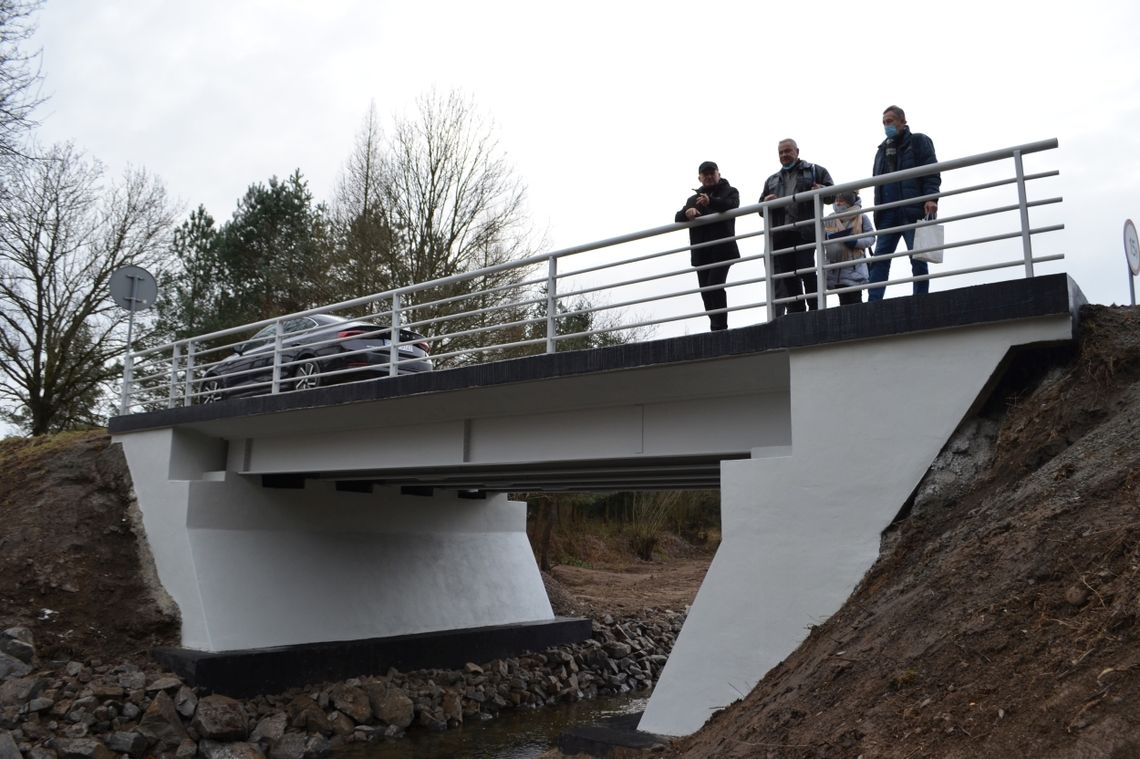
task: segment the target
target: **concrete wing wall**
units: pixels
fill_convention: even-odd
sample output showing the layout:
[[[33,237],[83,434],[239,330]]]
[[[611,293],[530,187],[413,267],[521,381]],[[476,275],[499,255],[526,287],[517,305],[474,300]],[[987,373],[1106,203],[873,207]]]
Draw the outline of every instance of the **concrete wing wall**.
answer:
[[[1072,339],[1072,321],[1067,315],[794,351],[791,360],[793,442],[789,456],[758,456],[722,464],[722,542],[639,725],[642,731],[675,736],[695,733],[714,711],[746,695],[767,672],[792,652],[806,636],[808,629],[837,611],[878,556],[881,531],[890,523],[1012,346]]]

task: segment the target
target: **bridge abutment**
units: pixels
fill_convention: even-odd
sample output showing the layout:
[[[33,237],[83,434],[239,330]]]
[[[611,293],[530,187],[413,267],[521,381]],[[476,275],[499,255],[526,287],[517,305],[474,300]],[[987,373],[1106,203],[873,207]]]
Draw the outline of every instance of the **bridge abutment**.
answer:
[[[697,731],[713,712],[743,697],[806,638],[811,627],[822,623],[840,608],[879,555],[881,537],[1013,346],[1071,340],[1073,326],[1067,314],[1049,319],[996,324],[792,351],[789,362],[793,443],[788,450],[754,452],[752,458],[721,463],[722,541],[639,725],[641,731],[678,737]]]
[[[298,488],[263,487],[260,477],[239,474],[231,465],[240,460],[243,440],[223,441],[185,429],[165,428],[117,436],[127,458],[159,578],[181,610],[183,647],[210,652],[397,636],[438,631],[554,620],[553,614],[525,531],[525,505],[500,494],[478,499],[459,498],[457,494],[406,495],[399,488],[371,487],[365,492],[345,492],[330,481],[307,480]]]

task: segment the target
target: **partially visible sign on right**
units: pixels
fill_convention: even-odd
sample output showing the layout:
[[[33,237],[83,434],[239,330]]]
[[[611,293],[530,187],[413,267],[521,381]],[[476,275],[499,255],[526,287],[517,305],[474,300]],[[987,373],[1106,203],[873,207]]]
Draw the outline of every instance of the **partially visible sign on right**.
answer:
[[[1135,276],[1140,274],[1140,238],[1138,238],[1136,227],[1130,218],[1124,223],[1124,243],[1125,251],[1131,272]]]

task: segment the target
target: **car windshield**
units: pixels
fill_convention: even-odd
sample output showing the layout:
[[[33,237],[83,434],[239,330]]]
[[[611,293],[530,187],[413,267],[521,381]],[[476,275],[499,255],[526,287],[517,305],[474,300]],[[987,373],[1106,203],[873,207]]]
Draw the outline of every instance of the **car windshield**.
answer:
[[[243,354],[264,346],[270,343],[275,335],[276,329],[276,325],[269,325],[258,332],[251,338],[240,346],[237,352]]]

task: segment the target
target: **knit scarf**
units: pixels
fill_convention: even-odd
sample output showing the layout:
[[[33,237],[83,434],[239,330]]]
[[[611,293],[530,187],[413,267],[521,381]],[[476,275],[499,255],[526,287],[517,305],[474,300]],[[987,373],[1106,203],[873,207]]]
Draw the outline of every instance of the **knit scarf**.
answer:
[[[862,210],[860,204],[856,204],[843,211],[841,217],[837,214],[830,215],[823,220],[824,231],[829,238],[845,231],[849,234],[858,237],[862,235]]]
[[[842,212],[842,216],[835,214],[826,217],[823,221],[824,232],[829,241],[826,246],[828,263],[852,260],[863,257],[865,252],[859,249],[850,249],[843,245],[841,241],[849,236],[853,238],[857,238],[863,235],[862,209],[860,204],[855,204]],[[831,242],[832,238],[839,238],[839,241]]]

